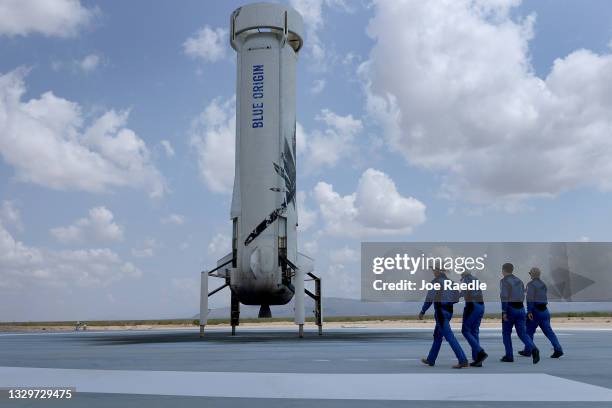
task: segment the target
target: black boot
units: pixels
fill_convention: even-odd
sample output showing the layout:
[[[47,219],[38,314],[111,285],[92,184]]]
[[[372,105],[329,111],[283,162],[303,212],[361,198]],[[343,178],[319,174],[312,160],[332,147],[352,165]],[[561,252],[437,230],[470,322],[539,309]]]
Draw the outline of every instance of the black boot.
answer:
[[[532,354],[524,350],[520,350],[522,351],[518,351],[518,354],[525,357],[530,357],[531,355]]]
[[[540,354],[538,349],[536,348],[535,347],[532,351],[532,356],[533,364],[537,364],[540,360]]]
[[[504,356],[499,360],[502,362],[514,362],[514,361],[513,357]]]
[[[557,350],[555,350],[553,354],[549,357],[554,358],[559,358],[564,355],[563,351]]]
[[[488,355],[484,350],[480,350],[478,354],[476,359],[471,363],[470,362],[470,366],[475,367],[482,367],[482,363],[485,361],[488,356]]]

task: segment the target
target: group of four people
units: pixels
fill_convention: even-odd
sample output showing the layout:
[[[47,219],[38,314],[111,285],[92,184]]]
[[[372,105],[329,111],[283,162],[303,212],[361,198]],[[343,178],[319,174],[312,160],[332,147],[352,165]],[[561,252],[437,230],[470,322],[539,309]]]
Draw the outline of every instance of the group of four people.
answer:
[[[485,308],[482,291],[478,289],[458,291],[444,289],[444,282],[449,279],[442,268],[437,267],[433,269],[434,278],[431,283],[437,283],[440,289],[429,290],[419,316],[422,320],[429,307],[434,306],[435,327],[433,344],[427,357],[420,361],[429,366],[434,366],[444,338],[448,342],[459,361],[453,368],[480,367],[488,355],[480,344],[479,329]],[[503,277],[500,281],[500,294],[502,313],[502,331],[505,354],[501,359],[502,362],[514,362],[511,334],[514,327],[525,348],[518,353],[523,356],[531,356],[535,365],[540,361],[540,353],[533,341],[535,332],[539,326],[554,348],[551,358],[560,358],[563,354],[563,350],[550,324],[550,314],[547,307],[547,287],[540,278],[541,272],[539,268],[532,268],[529,273],[531,277],[526,289],[522,281],[513,274],[514,266],[510,263],[505,263],[502,267]],[[463,313],[462,333],[471,348],[473,361],[469,364],[467,357],[453,333],[450,324],[453,314],[453,307],[462,296],[466,302]],[[467,271],[461,274],[461,283],[469,283],[477,279]],[[525,296],[527,300],[527,313],[524,306]]]

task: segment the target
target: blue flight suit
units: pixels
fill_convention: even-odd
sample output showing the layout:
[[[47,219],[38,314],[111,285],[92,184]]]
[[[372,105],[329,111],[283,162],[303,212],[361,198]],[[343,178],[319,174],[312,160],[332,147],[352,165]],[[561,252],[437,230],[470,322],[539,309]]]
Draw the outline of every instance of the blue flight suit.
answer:
[[[511,336],[513,327],[514,327],[519,338],[525,344],[525,348],[531,351],[536,348],[532,339],[526,334],[526,314],[523,303],[525,296],[525,290],[523,282],[511,273],[500,280],[500,293],[502,312],[506,314],[507,319],[502,322],[502,328],[503,342],[505,349],[505,356],[510,359],[513,359],[513,352]]]
[[[480,346],[479,337],[479,329],[485,310],[482,291],[479,289],[474,290],[462,290],[461,295],[465,301],[465,305],[463,313],[462,334],[471,347],[472,355],[472,360],[477,360],[478,354],[484,349]],[[462,276],[461,282],[469,284],[470,283],[477,280],[474,276],[468,273]]]
[[[434,315],[436,323],[433,335],[433,343],[427,358],[428,363],[434,364],[439,353],[443,338],[448,342],[460,363],[468,363],[467,358],[459,343],[453,333],[450,324],[453,313],[453,304],[459,300],[459,292],[455,290],[444,290],[444,280],[450,280],[443,272],[440,277],[434,278],[431,282],[440,284],[441,290],[436,290],[432,289],[428,291],[426,298],[421,310],[421,314],[425,314],[432,304],[434,305]]]
[[[527,285],[527,307],[528,313],[532,313],[533,319],[526,321],[526,331],[528,336],[533,340],[537,328],[540,327],[542,331],[551,343],[555,352],[563,352],[561,345],[550,324],[550,314],[547,307],[547,288],[543,281],[538,278],[533,278]],[[524,351],[528,356],[531,352],[531,349],[527,346]]]

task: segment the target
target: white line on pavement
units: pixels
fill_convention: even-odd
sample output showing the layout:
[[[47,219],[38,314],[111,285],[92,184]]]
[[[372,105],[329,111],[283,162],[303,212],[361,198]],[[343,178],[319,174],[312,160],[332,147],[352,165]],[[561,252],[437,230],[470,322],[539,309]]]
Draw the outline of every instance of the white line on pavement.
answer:
[[[76,392],[103,393],[254,398],[338,399],[439,401],[444,400],[465,401],[612,401],[612,389],[605,388],[545,374],[424,374],[420,373],[390,374],[275,373],[152,371],[139,371],[10,367],[0,367],[0,387],[16,388],[20,387],[63,386],[76,388]]]

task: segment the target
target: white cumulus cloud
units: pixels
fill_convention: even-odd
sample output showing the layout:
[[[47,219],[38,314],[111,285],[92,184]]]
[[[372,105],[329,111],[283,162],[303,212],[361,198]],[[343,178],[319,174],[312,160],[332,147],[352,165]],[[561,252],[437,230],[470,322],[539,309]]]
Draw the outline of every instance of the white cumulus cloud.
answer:
[[[307,196],[306,192],[302,191],[297,191],[297,202],[298,224],[298,228],[301,233],[308,230],[316,223],[317,217],[317,212],[309,208],[306,204],[306,200]]]
[[[111,242],[124,240],[124,228],[115,222],[113,213],[105,207],[96,207],[90,209],[87,217],[76,220],[73,224],[63,227],[57,227],[50,230],[50,233],[59,241],[63,243],[81,243],[84,241],[102,241]]]
[[[185,217],[182,215],[174,213],[173,213],[161,219],[162,224],[164,224],[183,225],[185,221]]]
[[[328,109],[324,109],[314,118],[319,122],[325,125],[324,130],[316,129],[308,133],[304,131],[302,125],[296,126],[296,150],[303,155],[306,168],[311,171],[321,168],[322,166],[333,167],[343,158],[348,157],[354,150],[355,137],[363,131],[363,125],[360,119],[355,119],[351,114],[344,116],[335,113]]]
[[[330,261],[334,264],[339,264],[356,263],[360,258],[360,252],[347,246],[342,247],[344,248],[339,249],[335,249],[330,251],[329,256]]]
[[[324,89],[326,85],[326,80],[324,79],[316,79],[318,80],[314,80],[311,87],[310,92],[315,95],[321,93]]]
[[[81,73],[88,74],[94,71],[103,63],[103,59],[101,55],[97,53],[92,53],[87,55],[80,59],[64,60],[66,61],[59,60],[55,60],[51,62],[51,68],[55,71],[68,70],[74,73]]]
[[[208,62],[215,62],[225,58],[228,45],[228,30],[223,28],[212,28],[207,25],[196,32],[194,36],[187,39],[183,44],[183,49],[185,54],[193,58],[201,59]]]
[[[330,184],[320,181],[314,188],[313,195],[318,204],[320,212],[325,223],[325,232],[334,236],[356,237],[377,236],[401,234],[410,234],[415,227],[425,222],[426,218],[425,214],[426,206],[415,198],[402,196],[397,190],[396,186],[392,179],[383,172],[370,168],[363,173],[358,183],[357,190],[352,194],[343,196],[336,192]]]
[[[42,34],[46,36],[69,37],[76,35],[80,29],[88,25],[95,16],[97,10],[84,7],[79,0],[0,0],[0,35],[11,36],[25,36],[32,33]]]
[[[165,192],[166,186],[163,177],[151,161],[149,151],[144,141],[132,130],[127,127],[128,112],[108,111],[86,126],[81,107],[77,103],[58,97],[52,92],[46,92],[39,98],[25,102],[21,100],[26,91],[24,81],[28,70],[18,69],[4,75],[0,74],[0,153],[6,162],[14,168],[18,180],[37,184],[57,190],[78,190],[92,192],[105,192],[114,187],[133,187],[146,189],[152,197],[159,197]]]
[[[23,230],[23,225],[22,223],[20,210],[17,207],[13,201],[7,200],[3,200],[0,209],[0,223],[4,223],[6,225],[12,225],[20,231]]]
[[[135,248],[131,249],[131,255],[136,258],[147,258],[155,256],[155,248],[159,246],[156,240],[152,238],[147,238],[144,242],[143,246],[139,248]]]
[[[320,32],[323,28],[325,24],[324,13],[324,7],[328,7],[344,11],[351,11],[351,9],[345,1],[341,0],[290,0],[290,4],[294,8],[302,15],[306,29],[305,48],[314,62],[312,65],[316,70],[325,71],[328,67],[329,62],[333,59],[333,53],[328,50],[320,36]]]
[[[312,241],[307,241],[302,244],[301,251],[302,251],[307,255],[313,256],[317,254],[319,249],[318,242],[315,240],[310,240]]]
[[[96,249],[61,251],[54,251],[41,248],[31,247],[15,239],[0,222],[0,288],[16,289],[37,286],[60,287],[103,287],[120,280],[128,278],[138,278],[142,276],[142,272],[130,262],[125,262],[115,253],[108,249]]]
[[[537,77],[531,65],[529,43],[534,34],[535,16],[520,19],[513,16],[513,8],[520,4],[520,0],[498,0],[494,2],[471,0],[424,1],[410,0],[401,2],[381,0],[375,2],[375,14],[368,26],[368,33],[376,41],[368,60],[360,69],[365,85],[368,112],[383,123],[388,144],[412,164],[443,174],[442,192],[449,196],[477,202],[519,202],[529,197],[552,196],[581,186],[591,186],[608,191],[612,189],[612,114],[612,56],[579,49],[556,60],[546,78]]]
[[[162,140],[160,143],[167,157],[174,157],[175,155],[175,151],[170,141],[166,140]]]
[[[209,255],[213,258],[218,259],[228,254],[232,250],[231,238],[229,235],[222,233],[217,233],[211,240],[208,245],[207,250]]]
[[[146,258],[153,257],[154,255],[154,249],[150,247],[146,247],[142,248],[132,248],[130,252],[133,257],[138,258]]]
[[[78,61],[78,65],[81,70],[86,73],[88,73],[94,71],[99,65],[101,61],[101,57],[99,55],[95,54],[90,54],[86,56],[85,56],[82,60]]]
[[[213,100],[196,119],[192,121],[190,133],[190,143],[197,153],[198,163],[201,178],[210,190],[214,192],[225,193],[231,192],[234,179],[235,141],[235,98],[233,97],[225,101],[217,99]]]

